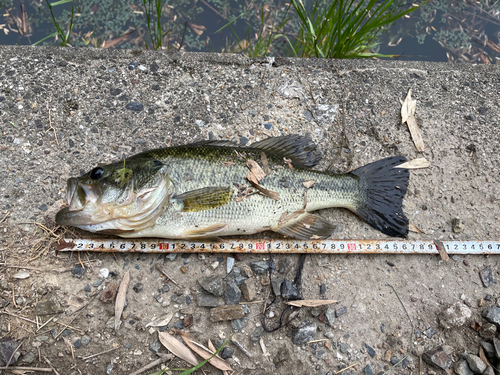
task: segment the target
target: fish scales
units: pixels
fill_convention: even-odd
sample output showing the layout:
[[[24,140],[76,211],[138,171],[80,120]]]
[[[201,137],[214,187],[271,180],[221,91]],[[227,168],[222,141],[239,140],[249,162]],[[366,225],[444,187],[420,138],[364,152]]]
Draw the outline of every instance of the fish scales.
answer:
[[[287,236],[304,239],[328,237],[336,227],[312,211],[333,207],[348,208],[378,230],[393,236],[406,236],[409,222],[401,209],[409,178],[408,170],[396,167],[407,160],[403,157],[390,157],[364,166],[350,173],[339,175],[310,169],[321,159],[315,144],[307,138],[295,135],[267,139],[255,143],[250,147],[237,147],[226,142],[212,141],[143,152],[116,163],[97,167],[83,176],[68,180],[67,198],[69,207],[61,210],[55,220],[62,225],[72,225],[94,232],[112,233],[125,237],[200,238],[255,233],[271,229]],[[263,153],[271,171],[256,184],[250,173],[256,162],[263,166]]]

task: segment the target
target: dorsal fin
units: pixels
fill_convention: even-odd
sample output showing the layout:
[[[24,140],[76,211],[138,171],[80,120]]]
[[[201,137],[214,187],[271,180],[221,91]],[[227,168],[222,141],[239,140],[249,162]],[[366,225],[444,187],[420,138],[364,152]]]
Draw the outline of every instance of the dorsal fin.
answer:
[[[219,147],[254,150],[279,157],[285,157],[291,160],[294,167],[299,168],[311,168],[318,164],[322,157],[321,152],[317,149],[317,145],[310,139],[304,136],[298,135],[285,135],[287,136],[272,137],[254,143],[247,147],[239,146],[233,142],[221,140],[214,140],[202,141],[186,145],[190,147],[197,147],[202,146],[207,147]]]

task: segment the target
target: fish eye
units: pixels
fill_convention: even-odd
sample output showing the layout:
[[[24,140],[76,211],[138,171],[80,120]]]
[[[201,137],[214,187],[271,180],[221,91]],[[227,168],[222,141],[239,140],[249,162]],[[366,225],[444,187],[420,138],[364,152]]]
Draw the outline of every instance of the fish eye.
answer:
[[[104,168],[100,167],[97,167],[92,170],[90,175],[91,179],[96,180],[100,178],[104,175]]]

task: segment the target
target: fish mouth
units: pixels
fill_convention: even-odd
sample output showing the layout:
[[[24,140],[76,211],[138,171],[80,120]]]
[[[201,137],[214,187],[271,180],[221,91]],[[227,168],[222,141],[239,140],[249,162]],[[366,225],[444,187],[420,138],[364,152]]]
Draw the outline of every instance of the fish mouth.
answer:
[[[135,231],[139,231],[153,225],[158,217],[163,213],[169,201],[168,188],[171,180],[163,176],[157,185],[137,192],[132,189],[125,189],[120,197],[113,202],[103,203],[99,198],[100,194],[99,187],[80,183],[76,178],[69,179],[67,183],[68,188],[66,198],[69,206],[56,213],[56,224],[74,226],[92,232],[111,233],[119,233]]]

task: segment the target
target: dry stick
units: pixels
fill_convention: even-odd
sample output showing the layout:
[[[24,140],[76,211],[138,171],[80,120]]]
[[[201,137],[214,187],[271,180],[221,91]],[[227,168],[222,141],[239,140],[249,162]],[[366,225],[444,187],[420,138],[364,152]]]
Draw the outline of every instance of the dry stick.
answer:
[[[5,215],[0,221],[1,224],[8,216],[9,216],[11,212],[9,210]]]
[[[12,353],[7,362],[6,363],[7,367],[9,365],[12,359],[17,351],[22,345],[24,343],[25,339],[24,338],[21,342]]]
[[[173,356],[172,354],[168,354],[166,355],[162,355],[161,358],[158,359],[145,366],[130,374],[131,375],[138,375],[143,372],[150,369],[155,367],[165,361],[169,360],[173,358]]]
[[[53,372],[53,370],[52,368],[48,368],[28,367],[23,367],[13,366],[9,366],[7,367],[0,367],[0,370],[10,370],[29,371],[49,372]]]
[[[157,263],[156,265],[156,269],[160,272],[179,288],[181,288],[168,273],[166,273],[164,269]]]
[[[77,357],[83,360],[85,360],[104,354],[113,351],[119,348],[120,347],[115,347],[117,348],[112,348],[99,353],[95,354],[85,357],[78,356],[80,357]]]
[[[94,294],[94,295],[88,303],[81,307],[76,311],[72,314],[76,315],[68,322],[68,324],[58,323],[65,326],[70,327],[69,324],[70,324],[77,318],[80,312],[93,302],[96,297],[102,292],[100,291]],[[55,338],[56,341],[66,328],[63,328]]]
[[[50,361],[49,361],[47,357],[44,357],[45,360],[49,365],[52,369],[56,375],[60,375],[57,371],[53,366]]]
[[[45,326],[57,316],[59,314],[56,314],[48,320],[38,328],[36,332],[40,331],[44,326]]]
[[[360,362],[356,362],[358,363],[355,363],[345,368],[344,368],[334,374],[338,374],[344,372],[344,371],[357,365],[361,363]]]
[[[409,320],[412,329],[410,339],[410,345],[408,350],[407,353],[411,353],[413,342],[414,327],[411,319],[408,312],[405,307],[401,299],[395,289],[392,285],[387,283],[386,285],[387,285],[392,288],[403,308]],[[406,355],[398,362],[391,367],[388,371],[388,372],[392,370],[401,363],[409,356],[407,355]]]
[[[233,338],[231,338],[231,342],[241,350],[247,357],[252,358],[252,354],[247,351],[240,343]]]
[[[27,318],[23,317],[19,315],[14,314],[7,311],[0,311],[0,314],[4,314],[12,316],[29,322],[33,324],[36,324],[36,321],[31,320]]]

